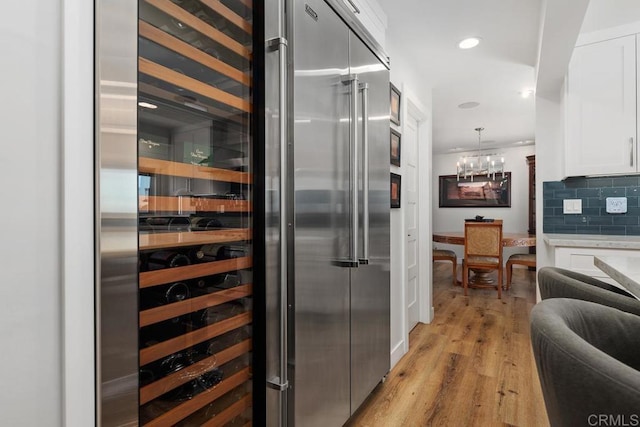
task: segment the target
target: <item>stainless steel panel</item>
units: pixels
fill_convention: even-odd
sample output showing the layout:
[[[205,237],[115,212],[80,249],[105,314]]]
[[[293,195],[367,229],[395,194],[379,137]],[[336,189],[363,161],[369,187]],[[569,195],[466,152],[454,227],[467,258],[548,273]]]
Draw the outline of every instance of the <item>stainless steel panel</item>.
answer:
[[[286,389],[282,389],[287,382],[287,291],[281,286],[287,284],[287,248],[288,225],[285,206],[287,202],[288,185],[286,181],[288,169],[287,131],[288,128],[286,106],[289,96],[286,78],[288,70],[285,27],[285,0],[265,0],[265,39],[267,43],[265,54],[265,158],[266,210],[265,214],[266,272],[265,282],[266,292],[266,378],[269,383],[266,394],[267,406],[265,425],[270,426],[286,426],[287,402]]]
[[[296,426],[340,426],[349,418],[349,269],[334,265],[337,259],[347,259],[349,251],[349,150],[348,141],[349,87],[342,82],[348,71],[348,29],[323,0],[311,0],[294,4],[294,31],[290,41],[293,45],[294,81],[294,121],[293,146],[295,169],[295,240],[294,327],[293,380],[293,418]]]
[[[350,28],[369,48],[388,69],[389,67],[389,58],[385,51],[382,47],[374,38],[356,16],[347,4],[345,0],[325,0],[344,21]]]
[[[136,135],[137,103],[137,2],[129,0],[97,0],[95,4],[96,18],[96,185],[96,231],[97,275],[96,279],[97,393],[97,425],[102,426],[117,426],[138,425],[138,384],[137,225],[137,144]]]
[[[386,68],[358,37],[350,33],[350,74],[357,74],[360,81],[368,85],[368,164],[369,186],[368,202],[369,238],[369,263],[360,265],[358,269],[351,269],[351,412],[354,412],[383,377],[388,373],[390,364],[390,308],[389,304],[390,292],[390,249],[389,167],[388,137],[389,133],[389,74]],[[365,168],[361,167],[359,171],[361,189],[365,188],[364,178]],[[365,198],[361,191],[359,198],[364,202]],[[367,211],[360,208],[360,215],[364,215]],[[364,235],[365,230],[363,225],[360,235]],[[364,246],[364,238],[359,243]],[[359,224],[365,223],[363,218]],[[363,145],[363,139],[358,142]],[[364,151],[361,147],[359,153]]]

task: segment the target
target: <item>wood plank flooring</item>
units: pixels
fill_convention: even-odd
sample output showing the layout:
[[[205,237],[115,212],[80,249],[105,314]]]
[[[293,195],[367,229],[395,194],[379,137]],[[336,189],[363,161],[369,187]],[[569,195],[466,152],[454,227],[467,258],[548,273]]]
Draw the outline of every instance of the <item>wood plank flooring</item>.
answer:
[[[469,296],[464,298],[462,288],[451,284],[451,264],[436,262],[434,266],[434,300],[435,318],[431,324],[418,324],[410,334],[410,350],[390,372],[385,383],[379,385],[347,425],[375,427],[412,426],[549,426],[530,344],[529,325],[529,313],[535,302],[535,273],[523,268],[514,268],[511,291],[503,291],[502,300],[497,300],[497,291],[486,289],[469,289]]]

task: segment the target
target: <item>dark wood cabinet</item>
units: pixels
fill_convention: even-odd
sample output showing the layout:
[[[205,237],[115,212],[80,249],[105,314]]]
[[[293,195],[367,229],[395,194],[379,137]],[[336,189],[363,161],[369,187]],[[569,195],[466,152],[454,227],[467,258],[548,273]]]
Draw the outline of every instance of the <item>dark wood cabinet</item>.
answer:
[[[536,235],[536,206],[535,163],[535,155],[531,155],[526,157],[528,168],[528,175],[529,179],[528,184],[528,233]],[[535,246],[529,248],[529,253],[536,253],[536,249]]]
[[[528,196],[528,230],[529,234],[536,234],[536,212],[535,179],[535,155],[531,155],[526,157],[528,168],[529,173]]]
[[[534,155],[532,156],[527,156],[527,165],[529,168],[529,234],[536,234],[536,156]]]

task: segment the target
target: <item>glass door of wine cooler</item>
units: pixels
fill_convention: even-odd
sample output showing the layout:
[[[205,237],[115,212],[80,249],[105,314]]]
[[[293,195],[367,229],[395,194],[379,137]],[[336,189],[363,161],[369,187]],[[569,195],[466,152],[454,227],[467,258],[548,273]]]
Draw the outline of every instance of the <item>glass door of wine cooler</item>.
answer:
[[[150,426],[250,425],[252,421],[252,339],[253,301],[252,257],[253,221],[252,91],[253,11],[251,0],[140,0],[138,30],[138,130],[139,336],[139,423]]]

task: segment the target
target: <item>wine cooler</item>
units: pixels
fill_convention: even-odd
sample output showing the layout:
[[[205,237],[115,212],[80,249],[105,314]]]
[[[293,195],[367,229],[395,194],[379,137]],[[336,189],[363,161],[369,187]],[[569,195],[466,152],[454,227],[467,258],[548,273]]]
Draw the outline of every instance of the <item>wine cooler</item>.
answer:
[[[137,209],[135,225],[138,246],[135,252],[135,291],[123,277],[131,258],[122,254],[117,269],[108,267],[108,256],[103,255],[101,301],[101,403],[100,425],[183,426],[245,426],[254,424],[255,372],[254,352],[261,333],[254,325],[263,302],[255,288],[259,286],[254,257],[255,193],[261,182],[254,179],[258,140],[254,115],[258,86],[254,71],[261,52],[254,58],[255,33],[254,18],[260,5],[250,0],[118,0],[98,8],[98,41],[102,151],[102,171],[109,160],[125,154],[105,144],[111,138],[129,144],[135,133],[136,179],[127,181],[135,193]],[[107,273],[120,272],[121,286],[108,287]],[[110,174],[102,172],[101,194],[109,193]],[[134,98],[136,103],[133,113],[123,106]],[[120,116],[128,114],[121,129],[115,129]],[[113,196],[122,203],[130,193]],[[124,355],[133,344],[135,355]],[[135,318],[130,317],[130,308],[135,309]],[[132,46],[136,48],[135,58],[131,57]],[[135,81],[127,81],[135,71]],[[138,402],[134,411],[131,402]]]

